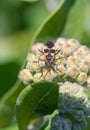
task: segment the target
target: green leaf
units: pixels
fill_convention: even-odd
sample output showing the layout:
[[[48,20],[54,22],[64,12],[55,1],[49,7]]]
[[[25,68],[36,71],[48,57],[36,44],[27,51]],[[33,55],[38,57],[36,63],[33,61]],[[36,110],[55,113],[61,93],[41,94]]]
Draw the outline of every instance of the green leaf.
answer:
[[[30,85],[23,90],[19,96],[16,103],[16,107],[15,112],[16,110],[16,116],[19,128],[19,130],[26,130],[27,126],[32,119],[35,119],[37,117],[43,116],[47,114],[49,114],[54,111],[53,110],[57,108],[58,96],[58,85],[53,83],[43,82],[39,83],[38,83],[31,86]]]
[[[70,12],[69,12],[65,27],[64,28],[63,32],[61,34],[62,37],[74,38],[78,40],[83,44],[87,44],[90,48],[90,14],[89,16],[90,12],[90,7],[89,9],[90,5],[90,1],[88,0],[73,0],[74,2],[74,4],[70,10]]]
[[[29,41],[30,41],[32,37],[33,31],[25,31],[17,33],[16,33],[10,36],[2,38],[0,38],[0,64],[5,64],[9,62],[14,62],[12,61],[16,62],[14,61],[18,62],[17,61],[20,63],[24,60],[28,50],[28,48],[30,45],[29,46]]]
[[[64,27],[68,13],[74,1],[70,0],[66,1],[68,0],[61,0],[59,5],[55,11],[46,19],[38,30],[34,38],[33,42],[38,42],[36,41],[43,42],[47,42],[49,40],[53,40],[59,37],[64,28]]]
[[[38,0],[20,0],[23,2],[36,2],[40,0]]]
[[[6,92],[9,90],[10,90],[10,89],[16,81],[17,80],[18,72],[20,69],[20,65],[16,62],[9,62],[9,63],[1,65],[0,66],[0,87],[1,85],[0,90],[0,99],[5,93]]]
[[[83,130],[90,130],[90,117],[88,117],[87,120],[87,127]]]
[[[16,124],[13,124],[9,126],[10,127],[0,129],[1,130],[18,130],[18,128]]]
[[[2,128],[6,126],[10,123],[10,121],[12,118],[14,114],[14,109],[16,100],[19,94],[24,87],[24,85],[22,84],[19,83],[21,82],[17,82],[14,86],[14,87],[11,88],[0,100],[0,128]]]
[[[89,98],[90,100],[90,90],[86,88],[84,90],[87,95]]]

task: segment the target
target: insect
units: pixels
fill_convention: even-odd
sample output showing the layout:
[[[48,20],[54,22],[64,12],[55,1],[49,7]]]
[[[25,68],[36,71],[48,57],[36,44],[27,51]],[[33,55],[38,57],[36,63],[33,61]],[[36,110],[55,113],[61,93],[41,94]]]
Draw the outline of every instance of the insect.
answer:
[[[44,50],[39,50],[44,57],[43,61],[45,61],[45,66],[43,66],[39,69],[41,69],[41,72],[43,72],[43,69],[47,69],[47,72],[44,77],[46,77],[48,73],[50,76],[51,74],[50,70],[52,69],[54,72],[58,70],[58,69],[55,70],[54,66],[58,66],[57,65],[55,62],[55,61],[60,59],[60,57],[58,58],[56,58],[56,55],[61,51],[57,49],[56,50],[55,44],[53,42],[49,41],[45,44],[45,45],[43,49]],[[42,74],[43,76],[43,73]]]
[[[46,66],[50,66],[55,63],[53,62],[58,59],[55,59],[55,55],[59,53],[60,51],[61,50],[57,50],[55,47],[54,43],[50,41],[49,41],[45,44],[44,49],[44,51],[38,50],[44,55],[44,59]]]

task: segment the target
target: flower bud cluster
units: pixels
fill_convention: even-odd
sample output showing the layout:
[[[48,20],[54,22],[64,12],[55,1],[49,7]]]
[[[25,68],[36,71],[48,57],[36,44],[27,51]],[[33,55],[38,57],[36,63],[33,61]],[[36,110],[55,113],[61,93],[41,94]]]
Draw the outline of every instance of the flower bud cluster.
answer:
[[[51,125],[51,130],[73,130],[71,128],[71,124],[69,120],[66,118],[62,116],[62,117],[58,114],[56,115],[55,116],[52,120]]]
[[[38,82],[42,80],[53,81],[55,81],[60,82],[62,79],[62,82],[69,81],[74,82],[78,82],[78,83],[83,85],[84,84],[88,87],[90,87],[90,52],[89,48],[85,46],[80,44],[77,40],[73,39],[70,39],[60,38],[54,43],[55,49],[55,50],[59,50],[57,54],[54,55],[55,57],[52,64],[49,66],[48,67],[45,60],[46,58],[44,54],[44,44],[42,43],[37,43],[34,45],[33,46],[31,51],[28,55],[27,58],[27,62],[24,70],[21,71],[19,75],[20,80],[27,84],[31,82]]]
[[[60,86],[59,91],[60,95],[59,93],[58,107],[59,113],[60,115],[57,116],[63,116],[64,114],[64,118],[63,118],[66,122],[66,118],[69,122],[67,122],[67,126],[72,128],[70,128],[71,130],[76,130],[76,129],[80,130],[86,127],[87,124],[86,119],[89,115],[90,117],[90,104],[89,100],[87,96],[84,92],[84,88],[76,83],[66,82],[61,85]],[[58,125],[59,125],[57,121],[56,123]],[[53,117],[56,119],[57,117]],[[60,117],[58,117],[58,118],[62,118]],[[60,119],[59,121],[61,122]],[[68,130],[69,130],[69,129],[65,129]],[[58,130],[57,128],[56,130]],[[62,130],[64,130],[63,128]]]
[[[64,65],[66,70],[65,72],[65,76],[66,78],[69,77],[70,81],[74,80],[74,82],[78,82],[78,83],[83,85],[84,84],[88,85],[86,86],[89,87],[89,82],[90,82],[88,77],[90,76],[90,52],[89,48],[85,46],[80,44],[77,40],[73,39],[71,39],[59,38],[56,42],[56,44],[55,44],[58,49],[59,47],[64,56],[65,60]]]

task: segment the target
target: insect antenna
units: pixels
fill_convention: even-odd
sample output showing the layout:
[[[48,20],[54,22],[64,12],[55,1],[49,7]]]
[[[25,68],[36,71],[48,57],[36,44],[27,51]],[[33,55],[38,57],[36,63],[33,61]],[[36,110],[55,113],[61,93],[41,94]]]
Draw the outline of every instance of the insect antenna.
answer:
[[[45,53],[41,50],[39,49],[38,48],[39,52],[41,52],[43,54]]]

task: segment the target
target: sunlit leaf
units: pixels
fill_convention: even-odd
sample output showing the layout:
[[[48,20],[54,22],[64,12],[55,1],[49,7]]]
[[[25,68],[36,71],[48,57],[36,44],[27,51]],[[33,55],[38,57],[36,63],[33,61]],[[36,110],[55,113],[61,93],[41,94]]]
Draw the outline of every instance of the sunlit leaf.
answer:
[[[19,60],[20,62],[23,61],[23,60],[25,57],[27,53],[28,49],[28,48],[30,45],[30,41],[32,37],[33,32],[27,31],[22,31],[24,32],[20,32],[10,36],[2,38],[0,38],[0,64],[4,64],[12,61],[16,61]]]
[[[70,12],[69,12],[65,26],[62,32],[63,33],[60,33],[62,37],[74,38],[78,40],[83,44],[88,44],[86,45],[90,46],[90,14],[89,16],[90,12],[90,7],[89,9],[90,5],[90,1],[88,0],[73,0],[74,2],[74,3],[71,9],[70,8]]]

